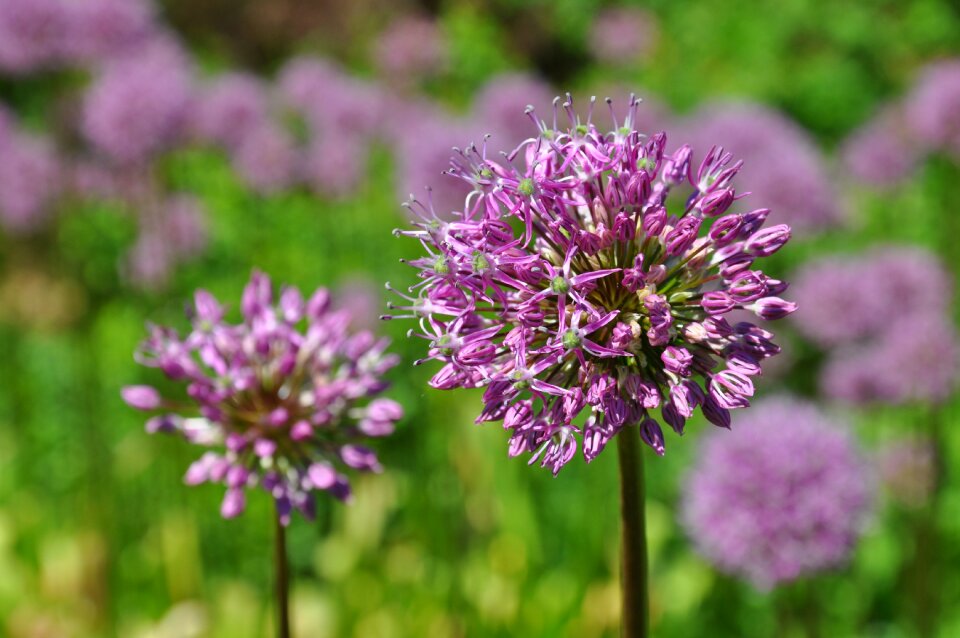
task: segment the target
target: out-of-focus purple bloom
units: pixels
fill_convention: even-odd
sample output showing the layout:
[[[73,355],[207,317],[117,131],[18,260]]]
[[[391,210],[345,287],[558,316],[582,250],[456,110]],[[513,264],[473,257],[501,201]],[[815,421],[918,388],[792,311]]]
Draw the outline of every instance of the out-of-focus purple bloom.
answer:
[[[231,73],[217,77],[199,96],[193,118],[193,127],[196,133],[201,139],[219,144],[230,150],[236,150],[251,132],[268,125],[270,118],[270,98],[267,90],[260,78],[244,73]]]
[[[597,17],[590,30],[589,39],[590,50],[597,59],[605,63],[629,65],[637,62],[641,58],[649,54],[655,46],[658,35],[658,28],[655,18],[647,11],[633,7],[618,7],[603,10]]]
[[[762,231],[763,215],[724,216],[712,202],[716,193],[729,192],[741,164],[715,146],[698,167],[689,165],[690,147],[665,156],[666,134],[644,135],[634,128],[639,102],[633,98],[623,123],[604,135],[566,103],[567,123],[559,123],[558,107],[547,121],[536,120],[539,131],[502,164],[474,145],[456,153],[449,172],[466,185],[469,194],[450,209],[412,201],[416,229],[396,232],[418,240],[428,254],[411,262],[421,280],[387,318],[409,317],[419,320],[419,329],[410,332],[430,341],[427,357],[445,364],[430,383],[438,389],[485,387],[484,408],[477,422],[501,420],[511,433],[510,455],[528,454],[556,474],[581,447],[586,461],[593,460],[624,426],[640,427],[643,440],[662,455],[662,431],[650,411],[660,407],[662,420],[679,433],[698,406],[716,426],[728,426],[729,410],[748,406],[759,361],[779,352],[771,333],[747,322],[730,325],[721,315],[738,307],[768,314],[766,306],[778,305],[777,316],[791,310],[782,302],[766,301],[785,287],[754,268],[756,258],[780,248],[788,233]],[[720,242],[699,232],[723,223],[733,235]]]
[[[682,126],[694,147],[709,148],[709,144],[721,144],[744,160],[743,176],[755,198],[774,211],[773,221],[784,221],[800,232],[814,231],[835,225],[840,221],[841,213],[824,159],[814,142],[804,130],[781,114],[758,104],[714,104],[703,108]]]
[[[152,400],[161,414],[147,422],[150,431],[179,433],[190,443],[218,450],[205,452],[187,471],[184,482],[193,485],[205,482],[222,483],[226,488],[221,514],[229,519],[244,512],[246,488],[260,486],[276,501],[282,524],[288,524],[293,509],[312,519],[317,489],[346,501],[350,494],[346,468],[375,472],[381,469],[374,452],[356,444],[366,438],[387,435],[403,412],[398,404],[378,397],[387,387],[381,376],[398,362],[396,356],[385,354],[387,342],[367,332],[348,332],[349,316],[331,308],[329,292],[320,288],[308,300],[295,288],[285,286],[275,298],[270,279],[255,271],[240,303],[244,320],[238,324],[227,323],[222,305],[206,291],[197,291],[192,316],[192,330],[182,339],[174,329],[153,326],[136,356],[144,366],[159,368],[169,379],[184,386],[185,398]],[[144,410],[144,388],[139,387],[132,405]]]
[[[51,145],[45,140],[14,131],[10,123],[10,130],[5,134],[0,131],[0,225],[9,232],[20,233],[32,231],[43,223],[51,211],[51,206],[60,194],[61,166]]]
[[[321,58],[301,57],[290,60],[281,71],[278,83],[280,94],[286,105],[298,112],[306,121],[313,135],[334,134],[370,137],[380,132],[386,103],[385,97],[378,87],[350,75],[335,65]]]
[[[432,75],[442,69],[447,59],[447,49],[445,40],[435,21],[420,17],[407,17],[394,22],[376,39],[375,62],[386,80],[390,82],[412,80]]]
[[[534,107],[537,112],[546,112],[550,109],[555,93],[545,81],[530,75],[519,73],[506,73],[494,77],[485,84],[474,98],[471,115],[471,119],[489,128],[486,132],[492,135],[490,142],[497,144],[497,149],[506,152],[512,151],[516,146],[531,135],[529,122],[518,116],[529,105]],[[489,151],[495,150],[488,147]]]
[[[441,175],[450,168],[450,149],[476,137],[475,129],[464,122],[439,113],[435,117],[425,117],[414,121],[397,122],[397,130],[393,132],[399,160],[397,167],[398,196],[405,198],[414,193],[422,193],[425,184],[430,184],[432,189],[431,195],[435,208],[441,211],[456,210],[463,207],[464,199],[471,188],[460,180]]]
[[[760,403],[736,419],[730,433],[716,433],[704,441],[694,468],[684,482],[686,491],[682,506],[682,520],[697,549],[720,570],[746,579],[762,590],[845,563],[861,533],[873,502],[870,476],[851,435],[812,405],[780,396]]]
[[[82,123],[83,133],[96,149],[117,163],[140,163],[179,140],[188,116],[192,100],[192,86],[190,69],[185,55],[171,43],[158,42],[136,56],[109,64],[90,88],[84,100]]]
[[[71,55],[89,62],[96,62],[118,58],[129,54],[150,40],[157,32],[155,8],[151,0],[82,0],[66,2],[69,14],[71,37]]]
[[[883,110],[865,124],[850,134],[841,147],[840,155],[844,168],[856,181],[876,187],[888,187],[899,183],[909,176],[916,166],[918,159],[918,149],[908,133],[901,108],[897,105]]]
[[[948,399],[956,386],[960,351],[955,328],[947,318],[937,314],[920,312],[887,319],[891,322],[884,333],[871,342],[832,351],[821,375],[821,391],[826,397],[857,404],[900,404],[912,402],[940,403]]]
[[[69,50],[71,29],[69,12],[63,0],[0,0],[0,70],[20,74],[54,67],[60,64]]]
[[[148,206],[136,209],[141,218],[140,234],[127,256],[126,270],[129,278],[134,285],[147,290],[154,290],[164,286],[177,263],[196,257],[207,245],[208,236],[204,212],[201,205],[194,197],[184,194],[173,194],[157,206]]]
[[[348,313],[351,319],[351,326],[356,329],[371,330],[375,328],[375,321],[382,308],[382,287],[373,285],[370,280],[359,278],[353,278],[341,283],[334,297],[336,305]]]
[[[791,291],[801,308],[791,320],[804,336],[825,348],[871,339],[886,333],[893,317],[918,313],[946,315],[951,305],[953,282],[949,274],[935,256],[920,248],[900,246],[882,246],[855,257],[825,257],[807,264],[794,273]]]
[[[231,154],[233,166],[244,181],[254,190],[262,194],[272,194],[286,189],[296,181],[300,154],[290,134],[279,126],[268,122],[254,129],[245,131],[238,145]]]
[[[305,150],[301,170],[304,181],[318,194],[338,198],[342,198],[356,192],[355,188],[365,176],[366,154],[363,142],[349,135],[325,135],[312,141]]]
[[[927,150],[944,150],[960,158],[960,59],[951,59],[929,64],[920,74],[905,100],[905,116],[906,122],[920,144]]]
[[[937,472],[935,450],[930,440],[916,437],[906,437],[886,442],[874,456],[879,476],[889,494],[898,502],[908,507],[919,507],[927,502],[935,487]]]

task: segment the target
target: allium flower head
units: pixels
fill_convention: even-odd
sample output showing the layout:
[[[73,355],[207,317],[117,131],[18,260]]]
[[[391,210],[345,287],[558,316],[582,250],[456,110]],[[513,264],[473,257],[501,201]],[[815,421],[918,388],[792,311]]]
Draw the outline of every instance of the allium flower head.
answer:
[[[70,19],[63,0],[0,0],[0,70],[16,73],[25,73],[55,66],[63,60],[70,37]]]
[[[778,297],[787,286],[755,269],[754,261],[778,250],[791,237],[788,226],[763,227],[767,209],[742,214],[725,214],[738,195],[732,182],[741,165],[720,148],[711,148],[700,166],[691,165],[688,145],[667,155],[665,133],[647,137],[633,128],[639,102],[632,98],[626,120],[606,135],[564,103],[570,125],[560,128],[556,110],[551,124],[533,118],[540,130],[500,164],[474,146],[454,156],[451,173],[471,188],[461,210],[439,216],[432,206],[413,202],[411,207],[420,217],[415,230],[397,231],[420,242],[428,254],[411,262],[421,279],[395,314],[419,319],[418,335],[430,341],[428,358],[444,363],[430,383],[438,389],[485,387],[484,408],[477,422],[501,420],[511,433],[510,455],[528,454],[557,473],[581,448],[586,461],[594,459],[623,426],[637,426],[647,444],[661,454],[665,443],[657,416],[679,433],[698,406],[713,424],[728,427],[730,410],[748,406],[760,360],[778,353],[772,334],[745,321],[731,326],[722,315],[740,307],[772,320],[789,314],[796,306]]]
[[[148,41],[157,31],[155,8],[151,0],[81,0],[67,3],[69,7],[72,36],[74,42],[72,54],[88,61],[99,61],[113,59],[129,54],[136,48]]]
[[[230,73],[218,77],[203,93],[197,101],[197,107],[193,117],[193,128],[202,139],[222,145],[229,149],[234,149],[243,143],[250,130],[265,126],[270,120],[270,98],[266,88],[259,78],[245,73]]]
[[[919,142],[928,150],[944,150],[960,158],[960,59],[950,59],[928,65],[920,74],[905,101],[906,121]]]
[[[407,17],[394,22],[376,39],[375,58],[377,65],[387,79],[393,81],[411,79],[430,75],[440,70],[447,60],[447,48],[443,35],[434,21],[420,17]]]
[[[637,8],[618,7],[602,11],[590,29],[589,40],[590,50],[598,60],[607,63],[631,65],[639,58],[650,53],[656,42],[658,35],[658,28],[655,18],[647,12]]]
[[[47,140],[27,135],[14,130],[10,130],[6,135],[0,130],[0,227],[10,232],[21,233],[34,230],[46,219],[60,191],[61,166],[52,146]]]
[[[683,523],[699,551],[722,571],[744,578],[762,589],[841,565],[848,557],[863,528],[872,504],[872,489],[869,474],[850,435],[811,404],[781,397],[762,402],[736,420],[732,432],[709,437],[703,444],[695,466],[685,481],[686,491],[682,506]]]
[[[771,221],[788,223],[799,232],[815,231],[835,225],[840,221],[841,213],[824,158],[807,132],[782,114],[759,104],[710,104],[697,112],[684,126],[694,146],[706,147],[710,144],[721,144],[745,161],[742,177],[755,197],[773,210]]]
[[[242,323],[232,325],[225,320],[225,309],[209,292],[198,290],[192,312],[192,330],[182,339],[174,329],[153,326],[137,354],[139,363],[160,369],[171,381],[184,385],[186,399],[167,399],[151,386],[124,387],[123,397],[131,407],[157,413],[146,422],[147,431],[177,433],[192,443],[209,448],[186,472],[185,483],[217,482],[227,487],[220,513],[227,518],[241,514],[245,506],[245,488],[260,486],[274,497],[286,525],[294,508],[308,518],[313,517],[315,491],[325,491],[344,501],[351,493],[345,470],[381,471],[375,452],[360,444],[364,439],[389,435],[402,415],[401,407],[390,399],[376,398],[387,386],[381,376],[398,362],[394,355],[385,354],[387,343],[366,331],[349,333],[347,313],[331,309],[329,292],[320,288],[307,301],[295,287],[285,287],[275,299],[270,279],[255,271],[241,301]]]
[[[117,163],[135,163],[144,161],[178,140],[186,121],[192,99],[192,86],[189,67],[184,54],[173,45],[158,44],[136,56],[110,64],[89,90],[85,98],[82,122],[82,129],[85,136],[98,150]]]
[[[840,154],[844,167],[856,181],[876,187],[887,187],[903,181],[915,168],[920,155],[906,127],[901,107],[897,106],[884,109],[850,135],[844,142],[840,150]]]

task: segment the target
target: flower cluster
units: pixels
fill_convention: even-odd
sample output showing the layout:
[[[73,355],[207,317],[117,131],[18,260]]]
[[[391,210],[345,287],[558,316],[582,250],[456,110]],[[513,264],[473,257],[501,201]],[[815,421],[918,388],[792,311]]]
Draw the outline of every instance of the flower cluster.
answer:
[[[841,564],[849,555],[862,530],[873,501],[870,477],[851,436],[810,404],[787,398],[776,398],[760,403],[738,420],[732,432],[706,439],[691,474],[683,482],[686,492],[682,505],[682,519],[698,550],[721,570],[744,578],[763,589]]]
[[[820,385],[826,396],[854,403],[878,403],[897,404],[913,401],[942,401],[951,395],[960,366],[960,344],[950,318],[953,284],[951,277],[933,255],[919,248],[886,246],[876,248],[856,257],[826,257],[803,266],[795,275],[794,294],[803,309],[792,318],[796,327],[804,336],[828,352]],[[894,317],[888,310],[893,307],[898,309]]]
[[[244,292],[241,305],[243,322],[234,326],[224,321],[224,309],[211,294],[201,290],[196,293],[192,331],[183,339],[172,329],[154,326],[138,352],[138,360],[146,366],[159,368],[168,378],[186,386],[187,401],[166,399],[152,386],[124,387],[123,397],[132,407],[158,413],[146,422],[147,431],[179,433],[192,443],[207,447],[224,447],[224,452],[209,451],[191,465],[185,476],[186,483],[218,482],[227,488],[220,513],[228,518],[241,514],[245,506],[245,488],[259,485],[273,496],[285,525],[293,508],[311,518],[315,509],[314,492],[321,489],[344,501],[350,497],[349,482],[341,470],[380,471],[381,467],[373,451],[357,443],[365,438],[388,436],[403,413],[400,405],[386,398],[373,398],[388,387],[381,377],[398,359],[385,353],[387,340],[378,340],[369,332],[348,333],[349,315],[331,308],[329,292],[319,288],[308,301],[294,287],[285,287],[276,300],[268,277],[256,271]]]
[[[510,455],[529,453],[556,474],[574,456],[581,441],[584,458],[592,461],[623,426],[638,426],[645,442],[662,455],[663,433],[653,411],[659,409],[661,419],[680,434],[698,406],[713,424],[727,428],[732,409],[747,407],[762,360],[779,352],[771,333],[748,322],[729,324],[723,314],[742,307],[770,320],[791,314],[796,305],[778,297],[787,285],[756,270],[755,261],[780,249],[791,236],[786,224],[763,228],[767,208],[737,215],[726,212],[739,195],[731,184],[741,165],[720,148],[711,148],[698,168],[687,145],[667,155],[665,133],[645,137],[633,127],[640,101],[632,98],[626,119],[607,135],[576,114],[569,98],[564,105],[570,127],[559,128],[557,107],[551,125],[532,116],[540,131],[510,154],[506,165],[491,160],[476,146],[455,155],[450,173],[471,186],[461,211],[441,216],[428,204],[410,204],[421,219],[415,229],[396,232],[419,240],[428,255],[411,262],[421,279],[394,316],[419,318],[421,336],[430,342],[428,358],[445,364],[430,383],[438,389],[485,387],[484,408],[477,422],[501,420],[511,434]]]
[[[842,212],[833,188],[830,175],[818,147],[808,132],[780,112],[758,104],[738,103],[718,103],[704,106],[680,126],[685,136],[694,145],[721,144],[744,161],[742,177],[750,186],[751,193],[774,211],[773,221],[789,223],[798,232],[810,233],[837,225],[841,220]]]

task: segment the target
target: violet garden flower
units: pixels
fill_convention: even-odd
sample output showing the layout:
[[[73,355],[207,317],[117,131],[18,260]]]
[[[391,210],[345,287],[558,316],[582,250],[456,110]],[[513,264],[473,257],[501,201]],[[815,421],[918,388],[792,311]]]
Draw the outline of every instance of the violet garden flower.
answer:
[[[364,444],[369,440],[390,435],[403,413],[400,405],[379,395],[388,387],[382,376],[397,363],[397,357],[386,353],[387,342],[366,331],[350,332],[348,314],[331,308],[330,294],[321,287],[308,300],[294,287],[284,287],[276,297],[268,276],[254,271],[240,303],[243,319],[238,325],[227,322],[225,309],[210,293],[198,289],[192,311],[192,329],[183,338],[172,328],[154,326],[136,354],[140,364],[158,369],[185,393],[179,398],[166,396],[150,385],[126,386],[121,395],[130,406],[153,414],[146,423],[147,432],[175,434],[206,450],[188,469],[184,479],[187,484],[217,483],[226,487],[220,514],[229,519],[244,512],[248,489],[261,488],[276,502],[276,565],[278,637],[289,638],[289,588],[284,529],[295,509],[308,518],[313,518],[317,492],[345,501],[350,499],[349,471],[380,472],[382,468],[374,451]]]
[[[950,59],[930,64],[922,70],[905,100],[905,109],[906,121],[911,131],[924,149],[934,151],[945,151],[960,159],[960,59]]]
[[[788,225],[765,226],[767,208],[736,215],[727,211],[742,196],[733,185],[742,164],[718,146],[709,149],[700,165],[692,164],[692,148],[683,145],[668,153],[666,134],[644,135],[634,127],[639,101],[632,98],[625,119],[606,134],[575,112],[569,97],[563,105],[569,124],[558,123],[558,98],[552,120],[540,121],[527,109],[538,130],[501,162],[494,161],[484,145],[455,153],[450,171],[470,192],[452,211],[413,200],[410,207],[419,218],[413,230],[396,231],[419,242],[427,254],[410,262],[421,279],[386,318],[417,318],[420,327],[410,331],[429,343],[426,359],[443,365],[429,383],[439,389],[484,387],[484,407],[476,422],[501,421],[510,434],[509,453],[558,472],[580,452],[589,463],[617,436],[621,471],[624,636],[647,636],[646,572],[640,439],[658,454],[664,453],[663,422],[679,434],[698,407],[715,426],[729,427],[731,410],[748,407],[760,361],[779,352],[771,333],[745,321],[732,326],[723,316],[734,309],[746,309],[767,320],[791,314],[796,305],[780,297],[787,285],[762,273],[754,262],[779,250],[791,237]]]
[[[394,21],[376,40],[374,55],[376,64],[386,81],[402,83],[430,76],[442,69],[447,59],[447,47],[443,35],[435,21],[427,18],[413,16]]]
[[[649,12],[633,7],[618,7],[604,10],[599,14],[591,27],[588,40],[590,50],[597,59],[604,63],[626,65],[634,64],[653,50],[658,36],[658,28],[655,18]]]
[[[712,435],[704,441],[696,464],[684,483],[686,492],[682,505],[682,520],[699,551],[720,570],[745,579],[761,590],[842,565],[848,559],[863,529],[873,503],[870,476],[851,434],[810,404],[784,397],[768,399],[736,419],[731,432]]]
[[[898,104],[883,110],[847,137],[840,150],[842,164],[851,177],[858,182],[878,188],[885,188],[903,182],[914,170],[919,159],[919,152],[907,129],[902,110]]]

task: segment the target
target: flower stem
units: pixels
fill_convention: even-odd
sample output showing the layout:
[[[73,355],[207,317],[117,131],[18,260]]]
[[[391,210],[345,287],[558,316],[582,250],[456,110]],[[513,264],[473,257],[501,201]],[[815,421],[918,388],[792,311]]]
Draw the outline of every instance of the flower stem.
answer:
[[[621,581],[622,619],[621,638],[646,638],[648,634],[649,620],[647,578],[648,567],[645,529],[643,451],[638,427],[624,427],[616,437],[619,457],[621,513]]]
[[[275,586],[277,621],[277,638],[290,638],[289,605],[289,573],[286,548],[285,528],[280,519],[280,513],[278,509],[275,519],[275,553],[274,557],[275,569]]]

